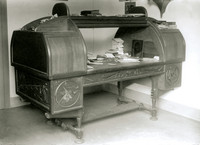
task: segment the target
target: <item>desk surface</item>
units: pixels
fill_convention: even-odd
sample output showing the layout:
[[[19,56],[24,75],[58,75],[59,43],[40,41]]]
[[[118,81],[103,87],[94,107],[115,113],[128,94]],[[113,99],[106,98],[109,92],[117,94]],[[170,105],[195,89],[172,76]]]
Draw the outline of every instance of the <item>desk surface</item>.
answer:
[[[138,62],[120,63],[116,63],[116,65],[110,65],[107,63],[102,64],[104,65],[93,65],[93,69],[90,69],[88,70],[86,75],[84,75],[83,80],[84,87],[85,86],[90,86],[95,85],[102,84],[114,81],[120,81],[139,78],[152,76],[157,75],[164,73],[164,63],[159,61],[153,62],[145,61],[141,61],[143,62]]]

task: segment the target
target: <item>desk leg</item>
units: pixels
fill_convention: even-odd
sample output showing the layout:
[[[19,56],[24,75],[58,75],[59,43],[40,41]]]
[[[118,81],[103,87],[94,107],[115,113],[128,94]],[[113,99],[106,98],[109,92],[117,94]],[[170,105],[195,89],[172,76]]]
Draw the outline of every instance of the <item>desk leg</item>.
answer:
[[[151,76],[152,87],[151,92],[152,104],[151,115],[152,115],[150,119],[153,120],[157,120],[157,110],[156,106],[158,95],[158,76],[153,76],[152,78]]]
[[[123,84],[122,83],[124,82],[120,81],[118,83],[117,81],[118,94],[118,101],[121,103],[123,99],[122,93],[123,89]]]
[[[45,113],[45,115],[47,119],[51,119],[56,125],[61,126],[62,129],[67,130],[71,130],[69,131],[73,132],[77,139],[74,141],[77,143],[82,143],[84,142],[83,137],[83,131],[81,126],[82,124],[82,120],[84,112],[83,109],[78,109],[80,110],[75,110],[67,113],[57,114],[53,115],[49,113]],[[75,117],[76,119],[76,120],[74,119]]]
[[[81,117],[77,117],[77,134],[76,135],[77,139],[74,141],[77,143],[83,143],[84,142],[83,137],[83,132],[81,127],[82,121],[82,115]]]
[[[118,93],[118,99],[119,103],[127,103],[134,102],[134,100],[128,98],[123,96],[122,94],[123,88],[123,81],[119,81],[118,83],[117,81]]]

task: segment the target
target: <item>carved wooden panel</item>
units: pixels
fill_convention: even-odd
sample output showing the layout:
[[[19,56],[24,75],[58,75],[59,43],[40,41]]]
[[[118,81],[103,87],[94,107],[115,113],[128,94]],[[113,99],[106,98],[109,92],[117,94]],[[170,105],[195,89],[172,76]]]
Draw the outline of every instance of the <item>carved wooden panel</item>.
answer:
[[[68,79],[56,80],[51,82],[52,92],[51,96],[52,104],[51,113],[54,114],[60,113],[66,111],[77,109],[81,108],[83,105],[83,91],[82,82],[82,78],[70,78],[72,79]]]
[[[84,77],[84,85],[86,85],[99,84],[108,82],[113,81],[123,80],[127,79],[143,77],[164,72],[164,66],[162,65],[158,65],[156,66],[151,66],[138,68],[126,70],[117,71],[113,72],[103,73],[91,75],[88,75]]]
[[[162,75],[159,80],[159,89],[163,90],[167,90],[172,89],[176,87],[179,87],[181,85],[182,71],[182,67],[181,63],[177,63],[175,64],[170,64],[166,65],[165,72],[166,73]]]
[[[181,75],[182,69],[181,71],[181,66],[176,64],[170,64],[172,65],[167,65],[166,68],[166,73],[165,75],[166,79],[165,77],[166,81],[166,85],[168,85],[172,87],[174,87],[180,84]]]
[[[43,80],[37,77],[35,77],[27,73],[25,73],[21,71],[16,71],[17,82],[17,93],[26,97],[32,101],[37,101],[42,104],[45,105],[49,106],[50,104],[50,100],[49,96],[50,86],[49,82],[47,80]]]

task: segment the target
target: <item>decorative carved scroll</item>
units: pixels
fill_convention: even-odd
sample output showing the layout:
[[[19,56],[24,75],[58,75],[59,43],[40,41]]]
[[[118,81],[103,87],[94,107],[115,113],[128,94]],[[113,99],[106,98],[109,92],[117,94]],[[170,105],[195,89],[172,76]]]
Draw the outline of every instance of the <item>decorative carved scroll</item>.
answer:
[[[160,65],[158,66],[152,66],[139,68],[127,70],[118,71],[114,72],[98,74],[88,76],[84,77],[84,84],[88,85],[89,84],[105,82],[112,81],[121,80],[135,77],[139,77],[148,75],[153,74],[164,72],[164,66]]]
[[[49,95],[49,83],[46,81],[39,79],[35,77],[19,71],[17,73],[17,91],[24,94],[24,95],[36,100],[43,104],[48,105],[50,102],[48,97]]]

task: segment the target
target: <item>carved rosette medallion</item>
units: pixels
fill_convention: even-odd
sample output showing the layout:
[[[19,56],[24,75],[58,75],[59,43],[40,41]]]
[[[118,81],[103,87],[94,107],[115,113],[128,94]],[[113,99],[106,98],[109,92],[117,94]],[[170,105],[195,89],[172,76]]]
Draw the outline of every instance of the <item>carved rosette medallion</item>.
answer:
[[[170,65],[170,67],[169,65],[166,71],[166,80],[169,85],[173,85],[177,83],[179,79],[180,75],[180,71],[178,66],[174,65]]]
[[[81,94],[80,90],[80,86],[75,82],[71,80],[64,80],[66,81],[58,82],[57,81],[57,86],[55,92],[55,100],[58,105],[65,108],[67,107],[71,107],[75,105],[78,101],[79,99],[80,101],[80,94]]]

